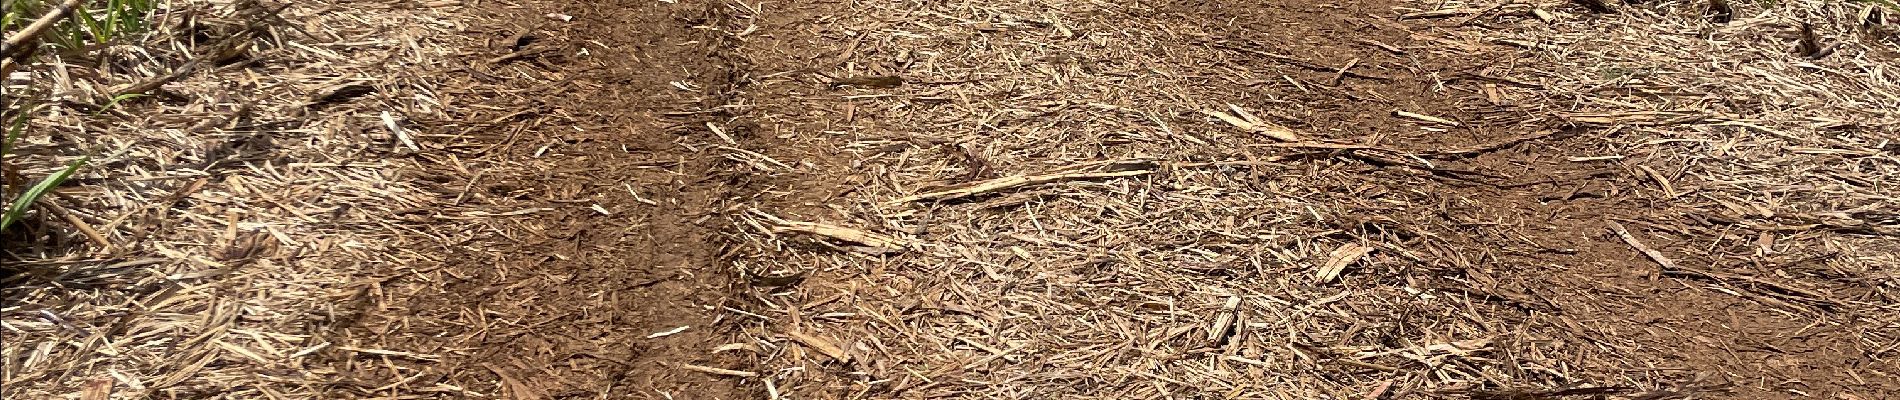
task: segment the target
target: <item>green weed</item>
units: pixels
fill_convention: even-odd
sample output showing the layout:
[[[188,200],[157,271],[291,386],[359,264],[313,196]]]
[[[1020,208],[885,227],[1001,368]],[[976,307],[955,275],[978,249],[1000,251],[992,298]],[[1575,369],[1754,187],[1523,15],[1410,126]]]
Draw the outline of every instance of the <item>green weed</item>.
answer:
[[[132,39],[149,31],[151,27],[149,21],[160,0],[107,0],[85,2],[43,36],[38,44],[60,51],[86,51]],[[9,198],[0,201],[0,231],[20,221],[34,203],[67,180],[89,162],[89,156],[68,163],[61,169],[39,179],[37,183],[23,191],[12,188],[0,192]],[[58,0],[0,0],[5,13],[0,13],[0,31],[15,32],[36,20],[58,4]],[[13,159],[15,144],[24,135],[32,108],[27,100],[12,103],[17,109],[10,110],[15,116],[4,128],[4,139],[0,139],[0,163],[10,163]],[[120,96],[104,107],[109,109],[130,96]]]
[[[98,45],[109,44],[117,39],[150,31],[148,21],[159,0],[108,0],[104,1],[88,1],[73,10],[73,14],[54,27],[43,39],[44,44],[63,50],[70,49],[85,49]],[[0,0],[5,3],[5,13],[0,18],[0,30],[15,31],[38,18],[56,4],[58,0]]]

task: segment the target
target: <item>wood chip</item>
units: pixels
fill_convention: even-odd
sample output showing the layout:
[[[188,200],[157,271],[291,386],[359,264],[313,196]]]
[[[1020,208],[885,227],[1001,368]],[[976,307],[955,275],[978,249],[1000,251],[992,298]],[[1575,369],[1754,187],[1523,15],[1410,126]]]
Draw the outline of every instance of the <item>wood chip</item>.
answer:
[[[1640,166],[1637,168],[1642,171],[1657,184],[1664,191],[1666,199],[1673,199],[1679,197],[1680,194],[1669,180],[1663,174],[1648,166]]]
[[[849,362],[851,359],[850,355],[841,347],[833,343],[829,340],[802,332],[796,331],[786,331],[785,334],[792,339],[825,355],[842,362]]]
[[[1400,110],[1394,110],[1393,113],[1395,116],[1433,123],[1452,126],[1463,126],[1459,123],[1448,119]]]
[[[1608,227],[1620,238],[1627,244],[1661,266],[1663,271],[1681,269],[1674,261],[1660,252],[1649,247],[1639,240],[1620,224],[1614,221],[1606,221]],[[1661,271],[1657,271],[1657,275],[1660,275]]]
[[[1230,296],[1223,304],[1221,309],[1214,318],[1207,331],[1207,339],[1209,347],[1216,345],[1225,339],[1235,331],[1235,324],[1238,318],[1237,310],[1242,300],[1239,296]]]
[[[1118,160],[1093,162],[1067,167],[1050,173],[1030,175],[1017,175],[961,185],[950,188],[900,198],[894,202],[899,204],[926,201],[938,201],[959,199],[999,191],[1026,186],[1068,181],[1138,176],[1154,173],[1158,165],[1152,161],[1138,160]]]
[[[727,369],[690,364],[680,363],[679,368],[687,370],[716,375],[744,377],[755,377],[759,375],[753,372]]]
[[[1254,116],[1247,114],[1236,106],[1229,105],[1230,109],[1234,110],[1237,115],[1220,111],[1206,110],[1200,111],[1204,114],[1211,116],[1243,130],[1264,135],[1278,140],[1290,142],[1300,142],[1305,140],[1290,129],[1256,118],[1245,118]]]
[[[1325,263],[1315,274],[1320,283],[1328,283],[1337,279],[1346,267],[1373,251],[1374,248],[1354,243],[1346,243],[1333,250]]]
[[[783,233],[792,232],[816,235],[840,241],[862,245],[874,249],[893,252],[903,251],[909,249],[909,242],[893,236],[869,232],[857,229],[811,222],[779,220],[771,229],[774,233]]]
[[[650,339],[665,337],[683,332],[691,328],[691,326],[680,326],[666,331],[655,332],[646,336],[645,338]]]

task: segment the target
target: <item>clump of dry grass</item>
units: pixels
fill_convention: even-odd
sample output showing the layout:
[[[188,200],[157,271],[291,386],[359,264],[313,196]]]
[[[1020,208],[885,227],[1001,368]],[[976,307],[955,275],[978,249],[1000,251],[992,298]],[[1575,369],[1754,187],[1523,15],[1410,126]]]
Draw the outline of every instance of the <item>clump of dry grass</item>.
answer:
[[[93,53],[52,52],[4,79],[9,96],[31,96],[50,106],[35,110],[14,164],[30,176],[79,157],[91,157],[91,165],[41,203],[48,211],[7,232],[5,298],[0,327],[8,338],[0,349],[4,398],[61,398],[102,389],[126,397],[317,397],[335,377],[326,360],[365,352],[329,336],[356,311],[340,300],[356,290],[365,266],[391,262],[405,252],[401,228],[390,224],[392,210],[427,205],[433,200],[399,176],[403,155],[418,149],[405,121],[434,114],[443,106],[432,99],[430,83],[402,73],[431,66],[448,50],[428,38],[457,28],[442,16],[449,1],[421,7],[367,7],[350,2],[168,1],[153,12],[147,41],[117,43]],[[130,92],[146,95],[102,107]]]

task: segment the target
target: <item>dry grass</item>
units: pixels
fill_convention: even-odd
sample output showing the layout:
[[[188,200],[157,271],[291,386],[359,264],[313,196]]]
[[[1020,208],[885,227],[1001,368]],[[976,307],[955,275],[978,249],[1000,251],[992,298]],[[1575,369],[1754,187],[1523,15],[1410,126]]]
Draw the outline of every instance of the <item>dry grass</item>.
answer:
[[[1660,2],[1599,16],[1571,3],[1407,3],[1399,9],[1352,9],[1349,5],[1209,5],[1007,0],[997,2],[730,3],[735,17],[703,28],[732,34],[749,70],[739,99],[720,108],[740,116],[713,124],[778,143],[748,150],[740,140],[678,145],[714,155],[761,187],[727,211],[734,267],[748,278],[713,330],[736,325],[744,342],[696,351],[756,355],[758,366],[665,365],[762,386],[774,398],[1365,398],[1605,395],[1653,398],[1739,393],[1877,399],[1897,387],[1896,159],[1900,104],[1892,25],[1857,28],[1861,5],[1813,0],[1736,4],[1734,23],[1706,23],[1700,3]],[[270,18],[270,3],[181,1],[162,11],[158,42],[107,49],[102,60],[53,58],[5,81],[10,94],[28,88],[60,105],[40,111],[20,161],[29,177],[86,154],[95,162],[4,248],[14,274],[4,286],[4,397],[71,398],[88,385],[115,387],[125,397],[323,398],[341,393],[479,396],[426,375],[481,376],[431,366],[481,349],[370,348],[338,334],[369,314],[389,336],[491,315],[415,316],[368,301],[448,290],[424,279],[383,294],[386,266],[437,259],[491,224],[408,227],[402,213],[466,211],[439,219],[478,219],[511,210],[472,210],[452,188],[404,176],[426,170],[408,159],[457,141],[403,128],[450,109],[413,70],[444,71],[457,21],[452,1],[412,7],[299,1]],[[158,94],[91,117],[86,107],[206,55],[242,54],[163,85]],[[1619,199],[1612,209],[1558,206],[1528,187],[1617,175],[1566,189]],[[497,163],[501,171],[539,180],[562,163],[531,159]],[[1792,55],[1802,21],[1813,26],[1826,57]],[[510,394],[536,392],[490,364]],[[1623,278],[1621,265],[1656,269],[1653,277]],[[1590,224],[1550,222],[1546,209]],[[1603,223],[1615,232],[1567,232]]]
[[[85,386],[115,387],[119,397],[314,398],[334,377],[325,360],[359,350],[329,340],[329,333],[358,311],[339,301],[360,287],[362,274],[415,248],[390,218],[394,210],[427,205],[402,175],[410,140],[390,131],[414,117],[434,115],[442,106],[431,99],[430,83],[392,72],[427,67],[443,57],[444,43],[429,38],[458,28],[438,8],[335,2],[175,1],[157,11],[150,42],[118,44],[92,55],[48,55],[5,80],[9,96],[31,96],[50,106],[37,109],[18,159],[8,161],[30,177],[73,157],[92,156],[92,165],[41,206],[53,212],[9,233],[5,250],[10,275],[4,287],[4,398],[72,398]],[[159,84],[150,94],[99,113],[94,107],[139,84]],[[188,66],[193,69],[168,81],[164,78]]]
[[[1791,2],[1772,7],[1738,4],[1733,22],[1718,25],[1693,16],[1702,11],[1700,2],[1665,2],[1652,7],[1627,7],[1617,15],[1566,15],[1548,27],[1528,17],[1512,18],[1497,28],[1458,30],[1456,40],[1507,44],[1526,48],[1509,77],[1526,85],[1503,85],[1510,101],[1561,115],[1582,126],[1618,128],[1604,135],[1621,145],[1610,149],[1622,154],[1643,155],[1637,162],[1652,164],[1670,180],[1683,201],[1697,208],[1722,209],[1730,205],[1760,206],[1777,215],[1754,223],[1795,225],[1816,224],[1831,228],[1893,235],[1896,163],[1894,141],[1900,138],[1900,52],[1900,30],[1890,24],[1865,26],[1860,22],[1868,12],[1893,14],[1874,5],[1845,2]],[[1803,24],[1812,24],[1825,56],[1812,58],[1797,54]],[[1506,6],[1499,12],[1526,11],[1527,7]],[[1730,210],[1745,216],[1761,212]],[[1867,254],[1892,252],[1869,248]]]
[[[1479,115],[1492,131],[1554,126],[1585,147],[1530,151],[1532,167],[1609,161],[1652,176],[1635,189],[1657,209],[1729,214],[1742,230],[1684,235],[1697,262],[1731,263],[1739,256],[1694,249],[1781,235],[1767,259],[1825,261],[1767,279],[1678,271],[1748,304],[1735,306],[1842,330],[1879,365],[1896,339],[1892,304],[1896,110],[1892,39],[1854,33],[1853,6],[1803,0],[1769,8],[1738,4],[1736,23],[1716,27],[1693,15],[1700,5],[1666,2],[1599,17],[1562,1],[1543,5],[1434,4],[1368,12],[1389,19],[1416,12],[1404,35],[1379,22],[1353,27],[1374,43],[1345,44],[1339,27],[1233,15],[1235,23],[1182,24],[1170,10],[1093,2],[1002,1],[977,4],[858,3],[817,14],[791,33],[750,39],[744,50],[758,65],[810,65],[829,77],[905,75],[906,90],[810,85],[829,78],[768,70],[752,90],[762,131],[791,142],[766,154],[798,168],[755,167],[784,181],[840,179],[839,193],[812,193],[794,183],[768,190],[771,215],[861,229],[911,243],[909,252],[867,251],[824,238],[784,235],[767,219],[735,227],[751,255],[739,267],[758,276],[811,276],[798,286],[756,288],[746,331],[768,360],[760,378],[772,390],[804,397],[1150,398],[1202,393],[1239,398],[1374,398],[1407,394],[1462,395],[1558,394],[1581,385],[1637,397],[1721,391],[1730,383],[1796,395],[1750,379],[1788,379],[1784,371],[1711,378],[1654,365],[1658,349],[1676,347],[1614,320],[1574,322],[1524,285],[1562,279],[1594,288],[1591,276],[1523,278],[1537,258],[1541,252],[1576,252],[1584,243],[1540,243],[1514,224],[1539,222],[1485,189],[1457,189],[1501,177],[1404,160],[1446,152],[1430,118],[1377,116],[1395,108],[1430,115]],[[1396,171],[1327,161],[1289,162],[1311,154],[1256,151],[1286,146],[1260,129],[1238,129],[1206,112],[1255,113],[1338,148],[1391,144],[1402,155],[1365,161],[1408,167]],[[987,178],[1010,183],[1110,160],[1141,160],[1166,166],[1164,173],[1012,186],[980,197],[960,194]],[[1489,83],[1498,104],[1443,104],[1408,96],[1406,82],[1382,84],[1380,77],[1427,76],[1427,92],[1458,98],[1448,81]],[[1793,28],[1813,20],[1834,54],[1815,60],[1791,54]],[[1613,315],[1643,302],[1585,290],[1574,315]],[[1828,287],[1787,298],[1833,305],[1832,312],[1762,296],[1780,278]],[[855,353],[848,363],[787,338],[790,331],[826,338]],[[840,44],[845,53],[808,62],[811,48]],[[1584,250],[1629,250],[1606,233]],[[909,203],[947,191],[975,200]],[[1558,10],[1551,25],[1532,17],[1531,9]],[[1898,371],[1876,367],[1859,372],[1879,381]],[[1378,61],[1379,47],[1413,63]],[[1612,213],[1570,212],[1595,224]],[[1347,65],[1364,76],[1315,71]],[[1478,65],[1450,70],[1430,69],[1460,60]],[[1311,103],[1317,91],[1337,100]]]
[[[740,266],[759,274],[801,273],[824,277],[790,291],[761,290],[754,312],[774,319],[749,332],[766,348],[771,386],[809,398],[886,393],[901,397],[1152,397],[1201,392],[1243,397],[1335,398],[1383,382],[1387,391],[1406,392],[1486,380],[1496,360],[1491,343],[1514,333],[1464,309],[1463,300],[1421,291],[1400,273],[1414,255],[1405,249],[1382,247],[1351,274],[1376,277],[1341,287],[1326,284],[1313,273],[1336,249],[1368,242],[1336,227],[1356,225],[1352,193],[1341,193],[1356,172],[1294,169],[1254,155],[1247,145],[1274,143],[1270,136],[1226,126],[1202,111],[1230,112],[1229,103],[1276,103],[1280,121],[1322,111],[1251,92],[1234,83],[1278,80],[1246,71],[1247,57],[1192,44],[1226,32],[1177,24],[1166,18],[1117,18],[1156,14],[1156,10],[1099,4],[1066,4],[1054,12],[1036,2],[991,2],[979,7],[861,4],[824,26],[851,26],[855,32],[818,32],[825,40],[860,42],[839,75],[892,74],[878,67],[908,64],[912,81],[969,81],[951,86],[913,83],[914,91],[897,95],[801,93],[794,81],[761,82],[761,108],[790,108],[784,115],[754,115],[768,132],[808,140],[789,149],[841,148],[840,154],[774,154],[782,159],[854,161],[833,167],[858,171],[864,185],[805,214],[841,216],[852,224],[913,238],[920,244],[914,254],[891,257],[845,253],[798,245],[802,238],[758,234],[744,237],[762,256]],[[981,200],[917,206],[906,200],[946,183],[1017,174],[1032,176],[1115,159],[1164,160],[1171,168],[1151,179],[1100,179],[1022,188]],[[783,340],[780,332],[802,331],[852,344],[861,361],[843,366]],[[847,105],[861,117],[846,126],[800,126],[801,104]],[[1315,131],[1319,137],[1349,136],[1340,132]]]

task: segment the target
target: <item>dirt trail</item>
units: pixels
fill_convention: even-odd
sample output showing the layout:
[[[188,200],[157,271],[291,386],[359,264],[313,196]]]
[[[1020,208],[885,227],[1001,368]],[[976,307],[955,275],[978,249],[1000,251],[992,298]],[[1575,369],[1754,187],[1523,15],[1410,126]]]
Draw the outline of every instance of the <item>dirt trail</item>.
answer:
[[[979,6],[616,1],[572,4],[543,1],[489,9],[495,28],[472,32],[493,45],[470,54],[459,86],[467,114],[431,133],[461,138],[460,154],[425,157],[442,176],[424,177],[467,208],[413,213],[419,232],[453,243],[362,287],[357,327],[336,333],[339,343],[440,357],[338,360],[361,378],[342,392],[380,396],[392,380],[422,391],[531,398],[596,397],[750,398],[771,390],[805,398],[1224,396],[1319,398],[1554,396],[1580,386],[1640,398],[1894,394],[1900,372],[1868,355],[1862,303],[1815,297],[1804,286],[1859,300],[1867,289],[1837,282],[1786,284],[1752,260],[1677,257],[1669,270],[1631,242],[1676,255],[1687,247],[1743,251],[1755,241],[1705,213],[1672,205],[1673,194],[1642,162],[1572,157],[1635,152],[1612,145],[1616,131],[1561,123],[1538,100],[1505,97],[1514,49],[1433,37],[1433,22],[1392,20],[1395,2],[1108,5],[1005,1]],[[1018,187],[949,202],[892,203],[903,196],[1112,159],[1146,170],[1104,179]],[[775,218],[831,224],[909,243],[892,249],[806,235]],[[1303,137],[1291,144],[1223,122],[1216,113],[1285,127]],[[1335,279],[1311,272],[1353,246],[1371,249]],[[690,366],[730,369],[726,374],[689,371]]]
[[[488,47],[468,49],[463,71],[450,71],[452,94],[462,112],[428,133],[457,140],[450,153],[424,157],[424,166],[440,174],[420,177],[456,204],[446,210],[418,210],[406,221],[446,247],[422,249],[423,259],[367,284],[352,303],[362,308],[357,327],[336,333],[338,343],[432,355],[428,358],[352,359],[342,367],[357,379],[337,388],[341,394],[381,396],[398,380],[406,390],[450,395],[513,398],[751,398],[756,390],[716,376],[682,370],[681,364],[739,369],[709,352],[730,338],[719,323],[731,280],[720,261],[719,232],[728,198],[746,191],[742,176],[724,173],[728,162],[707,150],[720,146],[743,146],[744,132],[709,133],[707,123],[726,123],[737,66],[727,57],[729,36],[702,29],[728,19],[724,5],[695,2],[611,1],[602,2],[534,1],[518,7],[493,3],[470,11],[473,37]]]

